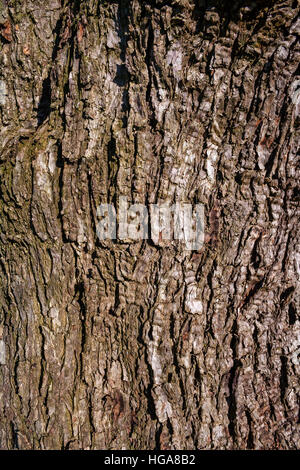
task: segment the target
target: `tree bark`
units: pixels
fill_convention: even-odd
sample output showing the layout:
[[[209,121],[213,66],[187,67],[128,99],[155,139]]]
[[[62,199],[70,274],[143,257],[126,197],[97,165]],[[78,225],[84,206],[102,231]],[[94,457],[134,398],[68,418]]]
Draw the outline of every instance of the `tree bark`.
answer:
[[[297,1],[137,0],[102,1],[54,0],[2,0],[0,12],[0,115],[1,123],[0,192],[0,448],[5,449],[290,449],[299,448],[299,363],[300,343],[299,298],[299,195],[296,157],[299,119],[299,5]],[[121,195],[131,202],[146,204],[184,202],[205,204],[205,243],[201,251],[187,251],[179,241],[144,241],[100,240],[97,236],[97,206],[106,203],[117,205]]]

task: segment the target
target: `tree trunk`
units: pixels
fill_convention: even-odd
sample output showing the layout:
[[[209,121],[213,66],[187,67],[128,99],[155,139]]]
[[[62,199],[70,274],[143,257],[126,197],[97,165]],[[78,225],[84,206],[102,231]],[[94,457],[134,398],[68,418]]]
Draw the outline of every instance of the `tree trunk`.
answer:
[[[0,12],[1,65],[0,82],[1,155],[0,160],[0,385],[0,448],[7,449],[292,449],[299,447],[299,355],[300,351],[299,288],[298,190],[296,156],[299,115],[299,6],[297,1],[139,0],[106,1],[102,0],[2,0]],[[97,235],[97,207],[107,202],[116,206],[122,195],[131,203],[170,204],[179,201],[205,205],[205,243],[200,251],[188,251],[179,240],[100,240]]]

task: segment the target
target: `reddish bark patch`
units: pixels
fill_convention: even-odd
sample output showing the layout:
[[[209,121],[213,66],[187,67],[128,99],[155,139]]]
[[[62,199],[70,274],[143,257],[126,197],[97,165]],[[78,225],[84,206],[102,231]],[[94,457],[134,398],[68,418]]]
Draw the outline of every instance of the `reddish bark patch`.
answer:
[[[82,24],[80,22],[79,25],[77,33],[77,36],[78,42],[81,42],[83,38],[84,32],[84,28]]]
[[[11,42],[12,40],[12,35],[11,24],[9,20],[6,20],[4,24],[1,25],[0,34],[6,41]]]

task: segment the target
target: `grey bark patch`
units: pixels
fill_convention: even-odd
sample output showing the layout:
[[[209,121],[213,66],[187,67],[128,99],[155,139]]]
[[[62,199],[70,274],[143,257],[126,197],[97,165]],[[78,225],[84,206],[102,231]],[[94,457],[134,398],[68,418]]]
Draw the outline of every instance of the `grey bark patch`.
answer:
[[[1,365],[5,365],[6,363],[6,355],[5,344],[3,340],[0,340],[0,363]]]
[[[6,83],[2,80],[0,80],[0,105],[5,105],[7,97],[7,88]]]

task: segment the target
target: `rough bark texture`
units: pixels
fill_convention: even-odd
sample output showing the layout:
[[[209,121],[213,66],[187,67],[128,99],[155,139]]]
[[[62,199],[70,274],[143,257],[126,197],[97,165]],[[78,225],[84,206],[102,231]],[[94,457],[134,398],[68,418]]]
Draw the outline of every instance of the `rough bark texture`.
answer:
[[[296,156],[299,115],[299,26],[297,1],[247,1],[187,0],[151,1],[1,0],[0,5],[0,109],[1,129],[0,186],[0,395],[0,448],[5,449],[288,449],[299,448],[299,373],[300,331],[299,306],[298,183]],[[97,205],[108,202],[117,205],[120,195],[144,204],[180,201],[205,204],[206,242],[201,252],[188,252],[178,241],[100,242],[96,236]]]

